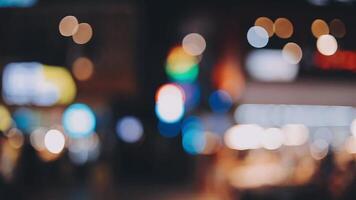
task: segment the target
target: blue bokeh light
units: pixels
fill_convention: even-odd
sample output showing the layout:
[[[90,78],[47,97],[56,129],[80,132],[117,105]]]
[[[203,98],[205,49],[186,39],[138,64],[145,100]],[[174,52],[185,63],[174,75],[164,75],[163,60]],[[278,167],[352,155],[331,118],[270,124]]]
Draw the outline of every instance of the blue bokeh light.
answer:
[[[213,112],[218,113],[225,113],[229,111],[232,105],[232,99],[230,95],[226,92],[222,90],[217,90],[210,95],[209,100],[209,104]]]
[[[66,132],[70,137],[75,138],[86,137],[94,133],[94,130],[96,126],[96,120],[95,115],[91,108],[85,104],[77,103],[73,104],[66,109],[63,115],[62,121],[63,125],[64,128]]]

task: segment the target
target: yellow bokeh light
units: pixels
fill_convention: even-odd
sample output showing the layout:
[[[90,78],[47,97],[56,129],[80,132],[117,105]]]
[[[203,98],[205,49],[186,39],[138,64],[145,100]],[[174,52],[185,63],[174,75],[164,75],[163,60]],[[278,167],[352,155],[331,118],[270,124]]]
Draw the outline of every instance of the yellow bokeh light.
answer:
[[[7,130],[11,127],[12,121],[10,113],[6,107],[2,105],[0,105],[0,131],[4,131],[3,132]]]
[[[274,26],[274,31],[277,36],[284,39],[290,38],[293,34],[294,30],[293,25],[290,20],[289,20],[286,18],[279,18],[275,21]]]
[[[283,58],[289,63],[292,64],[297,64],[301,61],[303,53],[301,48],[298,44],[291,42],[289,43],[288,43],[283,47],[282,54]]]
[[[83,81],[87,80],[91,78],[94,72],[94,65],[91,60],[85,57],[78,57],[74,62],[72,67],[72,71],[74,76],[77,80]]]
[[[328,25],[325,21],[320,19],[315,19],[317,20],[314,20],[311,26],[311,29],[312,33],[316,39],[317,38],[318,38],[323,35],[329,34],[329,29]]]
[[[60,21],[59,26],[59,31],[61,35],[68,37],[74,35],[78,30],[78,21],[76,17],[72,16],[66,16]]]
[[[43,73],[46,81],[56,86],[58,90],[59,94],[59,98],[57,102],[59,104],[67,104],[72,103],[76,96],[76,86],[74,81],[71,75],[68,71],[67,69],[61,67],[57,67],[45,65],[44,64]]]
[[[273,29],[274,24],[272,20],[270,18],[266,17],[259,17],[255,22],[255,26],[259,26],[264,28],[267,32],[269,36],[269,37],[273,36],[274,32],[274,27]]]
[[[88,43],[91,39],[93,35],[93,31],[91,25],[87,23],[81,23],[78,25],[78,29],[77,31],[73,36],[73,41],[78,44],[84,44]]]

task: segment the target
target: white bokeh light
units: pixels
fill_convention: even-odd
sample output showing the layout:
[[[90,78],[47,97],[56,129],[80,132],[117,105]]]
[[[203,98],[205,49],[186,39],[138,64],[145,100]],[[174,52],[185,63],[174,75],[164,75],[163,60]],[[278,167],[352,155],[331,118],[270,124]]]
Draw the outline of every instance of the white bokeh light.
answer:
[[[323,35],[319,37],[317,41],[317,48],[320,53],[326,56],[330,56],[336,53],[338,46],[337,41],[334,36],[330,35]]]
[[[44,144],[47,150],[52,153],[54,154],[58,154],[64,149],[65,143],[65,138],[63,134],[63,133],[58,130],[54,129],[50,129],[46,134],[44,140]]]
[[[256,48],[262,48],[266,46],[268,44],[269,38],[268,32],[262,27],[258,26],[254,26],[250,28],[247,33],[247,37],[248,43],[252,46]]]

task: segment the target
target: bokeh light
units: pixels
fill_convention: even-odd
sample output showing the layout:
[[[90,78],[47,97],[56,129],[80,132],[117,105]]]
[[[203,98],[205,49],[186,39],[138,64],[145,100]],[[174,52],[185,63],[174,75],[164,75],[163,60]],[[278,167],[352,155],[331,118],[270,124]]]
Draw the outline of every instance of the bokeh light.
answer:
[[[304,144],[308,141],[309,137],[309,130],[305,125],[301,124],[289,124],[282,127],[282,130],[285,136],[285,140],[284,145],[289,146],[299,146]]]
[[[196,80],[199,73],[199,68],[198,61],[199,61],[197,57],[189,55],[181,46],[180,46],[173,48],[169,53],[169,54],[167,58],[166,65],[165,69],[167,74],[171,80],[179,82],[192,82]]]
[[[313,141],[310,145],[310,153],[312,157],[316,160],[320,160],[324,158],[328,153],[329,149],[329,145],[328,142],[322,139],[320,139]]]
[[[95,133],[88,137],[82,138],[70,139],[68,145],[68,154],[70,159],[74,164],[81,165],[91,161],[95,161],[98,157],[100,153],[100,143],[99,136]]]
[[[330,29],[330,34],[338,38],[343,38],[346,34],[346,28],[344,22],[339,19],[333,19],[330,23],[329,25]]]
[[[330,56],[336,53],[337,49],[338,49],[338,45],[336,39],[331,35],[323,35],[319,37],[317,41],[317,48],[320,53],[326,56]]]
[[[192,110],[199,104],[201,96],[201,92],[200,85],[197,83],[182,83],[178,85],[184,90],[185,98],[185,107],[187,111]]]
[[[212,72],[212,77],[215,88],[222,90],[228,93],[233,100],[234,102],[240,99],[244,91],[246,83],[245,82],[245,74],[242,70],[241,64],[239,59],[233,54],[235,53],[229,53],[225,55],[224,55],[214,68]]]
[[[47,130],[47,129],[43,127],[39,127],[34,130],[33,131],[30,135],[30,141],[31,145],[35,150],[40,151],[46,150],[44,149],[46,148],[45,145],[44,140]]]
[[[303,55],[301,47],[297,44],[292,42],[288,42],[283,48],[282,53],[283,57],[288,63],[293,64],[298,64],[301,60]]]
[[[274,23],[274,30],[276,35],[281,38],[284,39],[290,38],[293,34],[294,30],[293,25],[290,20],[289,20],[286,18],[278,18]]]
[[[4,132],[10,128],[12,123],[12,121],[10,113],[6,107],[2,105],[0,105],[0,131]]]
[[[212,93],[209,98],[209,105],[213,112],[220,113],[225,113],[229,111],[232,105],[232,99],[230,95],[226,92],[222,90],[217,90]]]
[[[94,65],[92,61],[88,58],[84,57],[79,57],[73,62],[72,71],[75,78],[80,81],[84,81],[90,79],[92,76],[94,72]]]
[[[270,18],[266,17],[260,17],[258,18],[257,18],[254,25],[257,26],[263,27],[267,32],[270,38],[271,37],[274,35],[274,23]]]
[[[297,76],[300,65],[288,63],[286,59],[283,58],[283,52],[280,50],[264,49],[260,49],[251,52],[248,56],[246,60],[246,66],[248,74],[254,79],[259,81],[268,82],[289,82],[294,81]]]
[[[315,38],[319,38],[320,36],[329,34],[329,27],[327,23],[323,20],[319,19],[315,19],[317,20],[314,20],[311,26],[311,30],[313,35],[314,35]]]
[[[250,28],[247,33],[247,37],[248,43],[252,46],[256,48],[262,48],[266,46],[268,44],[269,38],[268,32],[262,27],[258,26],[254,26]]]
[[[352,154],[356,154],[356,137],[352,135],[353,136],[349,136],[346,141],[345,144],[345,149],[348,153]]]
[[[264,148],[270,150],[274,150],[280,148],[284,143],[285,138],[281,129],[277,128],[269,128],[265,130],[264,131],[262,135],[261,142],[261,143]]]
[[[197,33],[190,33],[183,38],[182,45],[184,51],[190,55],[195,56],[201,55],[205,50],[206,46],[206,42],[203,36]]]
[[[205,149],[206,141],[204,132],[199,129],[197,129],[191,128],[183,134],[182,141],[183,149],[188,153],[194,155],[198,154],[203,153],[204,149]]]
[[[59,31],[61,35],[66,37],[73,36],[78,30],[78,21],[76,17],[74,16],[67,16],[63,18],[62,18],[59,24]]]
[[[131,116],[127,116],[118,120],[116,127],[116,132],[119,138],[123,141],[129,143],[134,143],[138,141],[142,138],[144,130],[141,122],[138,118]]]
[[[96,125],[96,120],[95,115],[91,108],[88,105],[80,103],[70,105],[63,114],[62,121],[64,128],[66,132],[71,137],[76,138],[85,137],[93,133]]]
[[[171,84],[165,84],[159,88],[156,94],[156,114],[159,119],[167,123],[173,123],[178,121],[183,117],[185,109],[184,106],[184,101],[185,97],[183,89],[178,86],[179,85]]]
[[[240,150],[246,150],[257,149],[261,147],[261,143],[260,140],[263,133],[263,128],[257,125],[253,124],[245,124],[243,125],[236,125],[227,130],[224,136],[224,141],[227,147],[231,149]]]
[[[350,127],[351,134],[355,137],[356,137],[356,119],[354,119],[351,124]]]
[[[39,116],[33,111],[27,108],[18,108],[13,114],[13,118],[16,124],[17,128],[26,133],[30,133],[31,132],[39,125],[40,121]]]
[[[44,144],[47,150],[51,153],[55,154],[59,154],[64,149],[65,145],[65,138],[63,134],[63,133],[58,130],[54,129],[50,129],[46,134],[44,140]]]
[[[78,44],[84,44],[88,43],[91,39],[93,35],[93,30],[89,23],[81,23],[78,25],[78,29],[77,31],[72,37],[74,42]]]
[[[6,136],[8,139],[9,144],[14,148],[17,149],[21,148],[23,146],[25,139],[23,134],[19,129],[13,128],[6,133]]]

